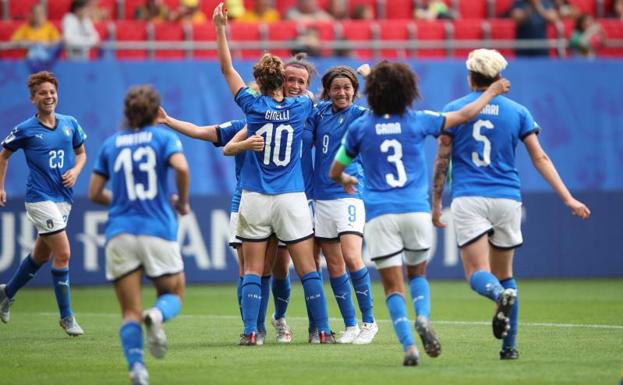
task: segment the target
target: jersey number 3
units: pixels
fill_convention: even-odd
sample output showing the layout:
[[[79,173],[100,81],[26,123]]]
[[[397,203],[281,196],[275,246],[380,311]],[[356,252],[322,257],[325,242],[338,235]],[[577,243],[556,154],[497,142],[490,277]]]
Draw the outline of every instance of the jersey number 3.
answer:
[[[395,165],[398,178],[393,173],[388,173],[385,175],[388,185],[395,188],[404,186],[407,181],[407,176],[404,164],[402,161],[403,152],[401,143],[395,139],[385,140],[381,143],[380,150],[384,153],[388,153],[391,148],[393,150],[393,154],[387,156],[387,161]]]
[[[481,158],[477,151],[472,152],[472,160],[476,166],[480,167],[484,167],[488,166],[491,162],[491,143],[488,138],[481,133],[481,128],[492,129],[495,127],[490,120],[479,120],[474,123],[473,130],[473,136],[476,141],[483,143],[483,157]]]
[[[117,172],[123,169],[128,197],[129,201],[142,200],[146,200],[155,198],[157,194],[157,175],[155,171],[156,161],[156,156],[154,150],[150,147],[138,147],[132,152],[131,148],[126,148],[121,151],[117,157],[114,164],[114,171]],[[141,183],[135,183],[134,178],[134,161],[138,162],[138,170],[147,173],[147,187]]]

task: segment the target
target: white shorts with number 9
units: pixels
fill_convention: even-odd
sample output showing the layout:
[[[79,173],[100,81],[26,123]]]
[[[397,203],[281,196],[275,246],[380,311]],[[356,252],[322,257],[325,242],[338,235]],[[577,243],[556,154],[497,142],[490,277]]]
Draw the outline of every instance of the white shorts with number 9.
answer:
[[[316,200],[314,205],[315,219],[315,237],[321,241],[336,240],[343,234],[355,234],[363,236],[365,221],[365,208],[362,200],[355,198],[342,198],[331,200]]]

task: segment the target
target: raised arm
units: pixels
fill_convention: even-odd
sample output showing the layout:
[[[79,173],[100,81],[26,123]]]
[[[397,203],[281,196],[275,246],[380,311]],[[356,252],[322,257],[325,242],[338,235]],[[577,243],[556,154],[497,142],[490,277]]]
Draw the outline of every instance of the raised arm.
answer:
[[[185,156],[181,153],[175,153],[169,158],[169,163],[176,173],[176,185],[178,194],[171,197],[171,202],[178,213],[182,215],[187,215],[190,211],[189,197],[190,175],[190,170]]]
[[[231,92],[235,96],[241,88],[245,86],[245,84],[239,74],[233,66],[231,55],[228,45],[226,33],[227,17],[227,11],[223,11],[223,3],[220,3],[215,9],[213,15],[213,21],[216,31],[217,49],[221,70],[229,86]]]
[[[160,107],[158,118],[158,123],[166,125],[172,129],[182,134],[193,138],[200,139],[216,143],[218,140],[217,129],[218,125],[198,126],[189,122],[179,120],[172,117],[167,114],[164,108]]]
[[[587,206],[581,202],[576,200],[571,194],[560,177],[553,163],[542,148],[536,134],[530,134],[523,140],[534,166],[548,183],[560,197],[566,206],[570,208],[573,214],[583,219],[587,219],[591,213]]]
[[[469,121],[475,118],[480,112],[494,97],[507,92],[510,90],[510,82],[505,79],[500,79],[493,83],[481,94],[479,98],[463,107],[457,111],[448,112],[445,114],[446,120],[445,118],[444,130]]]
[[[447,135],[441,135],[438,140],[438,149],[434,164],[432,198],[432,219],[434,226],[441,228],[447,226],[441,221],[442,207],[442,197],[444,188],[447,178],[452,151],[452,138]]]
[[[12,154],[11,151],[4,148],[0,148],[0,207],[4,207],[6,203],[6,192],[4,188],[5,184],[5,180],[8,167],[8,162],[9,158]]]
[[[246,127],[241,130],[237,132],[235,136],[225,145],[223,150],[223,154],[227,156],[233,156],[247,150],[259,152],[264,150],[264,140],[262,136],[256,134],[249,137],[248,136],[247,128]]]

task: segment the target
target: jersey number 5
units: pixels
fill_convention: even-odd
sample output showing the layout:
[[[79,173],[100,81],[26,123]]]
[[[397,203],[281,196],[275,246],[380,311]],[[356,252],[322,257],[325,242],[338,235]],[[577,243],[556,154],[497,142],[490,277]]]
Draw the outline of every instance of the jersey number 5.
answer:
[[[272,162],[277,166],[286,166],[290,163],[291,157],[292,144],[294,133],[292,126],[285,124],[280,124],[275,128],[274,137],[274,146],[273,143],[273,123],[267,123],[258,130],[255,133],[260,136],[265,134],[265,144],[264,149],[263,164],[269,165],[271,161],[271,151],[272,153]],[[281,141],[282,143],[284,132],[286,136],[285,141],[286,139],[285,153],[282,160],[281,147]]]
[[[395,174],[388,173],[385,175],[388,185],[395,188],[404,186],[407,180],[406,170],[403,162],[402,161],[403,152],[401,143],[395,139],[389,140],[384,140],[380,147],[381,152],[385,153],[389,152],[390,148],[393,149],[393,154],[387,156],[387,161],[394,164],[398,177],[396,178]]]
[[[474,123],[473,130],[473,136],[475,140],[483,143],[483,156],[481,160],[480,155],[476,151],[472,152],[472,160],[476,166],[481,167],[488,166],[491,162],[490,153],[491,155],[491,143],[488,138],[481,133],[481,130],[483,127],[487,129],[493,129],[494,126],[490,120],[479,120]]]
[[[117,172],[123,169],[128,197],[129,201],[153,199],[157,194],[157,175],[155,171],[156,161],[156,156],[154,150],[150,147],[139,147],[132,152],[131,148],[126,148],[121,151],[117,157],[114,164],[114,171]],[[134,161],[139,162],[143,159],[142,163],[138,163],[138,170],[147,173],[147,187],[141,183],[135,183],[134,178]]]

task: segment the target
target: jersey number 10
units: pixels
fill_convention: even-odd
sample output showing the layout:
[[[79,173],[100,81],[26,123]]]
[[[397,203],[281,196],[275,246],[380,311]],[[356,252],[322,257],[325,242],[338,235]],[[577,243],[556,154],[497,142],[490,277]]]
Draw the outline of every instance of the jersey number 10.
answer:
[[[280,124],[275,128],[273,144],[273,123],[267,123],[257,130],[256,134],[261,136],[265,134],[265,141],[263,161],[263,165],[269,165],[271,162],[271,151],[272,153],[272,162],[277,166],[287,166],[291,160],[292,140],[293,142],[294,132],[292,126],[285,124]],[[282,159],[281,148],[284,132],[286,136],[285,140],[286,140],[285,152]]]

